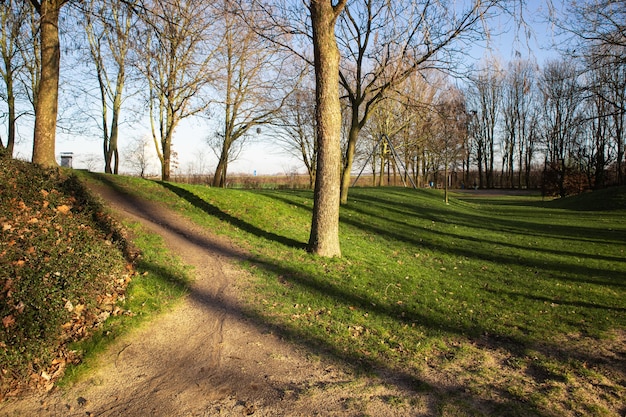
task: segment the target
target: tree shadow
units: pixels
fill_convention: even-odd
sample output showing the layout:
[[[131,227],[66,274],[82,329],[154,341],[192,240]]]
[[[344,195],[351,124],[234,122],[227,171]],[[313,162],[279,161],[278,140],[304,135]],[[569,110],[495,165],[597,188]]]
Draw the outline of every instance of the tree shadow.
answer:
[[[272,232],[261,229],[243,220],[226,213],[215,206],[202,199],[193,193],[183,188],[179,187],[174,184],[165,182],[157,182],[163,186],[205,213],[255,236],[272,241],[277,242],[285,246],[300,249],[306,249],[306,244],[287,237],[276,234]]]
[[[476,395],[466,392],[462,382],[446,382],[439,384],[421,377],[418,371],[408,366],[393,366],[383,359],[369,356],[353,350],[347,351],[320,336],[315,336],[296,325],[272,320],[244,304],[227,300],[217,295],[192,287],[188,295],[209,312],[223,314],[238,320],[248,320],[258,328],[279,334],[309,352],[333,359],[358,372],[365,370],[374,374],[386,384],[393,385],[409,395],[428,393],[435,399],[428,409],[428,415],[440,415],[445,404],[458,402],[466,405],[470,414],[482,414],[520,416],[549,416],[549,412],[541,412],[523,398],[516,397],[494,383],[484,388],[492,395]],[[279,277],[294,286],[291,290],[305,289],[325,298],[329,298],[345,308],[352,306],[384,316],[391,320],[406,324],[417,323],[434,332],[441,332],[469,339],[477,344],[505,350],[519,356],[529,345],[529,341],[507,335],[495,333],[478,325],[460,324],[449,319],[430,316],[424,312],[414,311],[406,312],[393,303],[384,304],[332,281],[325,276],[316,276],[304,273],[296,267],[287,267],[272,259],[255,259],[253,264],[273,277]],[[290,247],[303,247],[303,243],[265,231],[242,220],[227,214],[188,191],[167,183],[162,185],[206,213],[259,237],[277,242]],[[217,244],[199,232],[191,230],[183,230],[167,222],[167,219],[157,219],[161,224],[200,246],[214,250],[230,259],[240,259],[240,254],[231,248]],[[545,354],[559,359],[575,356],[581,360],[598,361],[598,355],[575,353],[568,345],[546,344]],[[356,227],[396,239],[403,238],[400,234],[354,221]],[[462,256],[476,256],[473,252],[466,250],[453,251]],[[180,364],[181,368],[192,366],[184,357]],[[514,262],[510,258],[495,259],[496,262]],[[249,375],[236,375],[243,381],[250,379]],[[546,377],[538,372],[537,379]],[[443,250],[441,246],[432,245],[438,250]],[[172,282],[176,282],[177,277],[171,277]],[[305,204],[302,209],[311,210]],[[418,243],[411,239],[412,245]],[[276,390],[283,389],[276,385]],[[144,391],[138,388],[138,393]]]

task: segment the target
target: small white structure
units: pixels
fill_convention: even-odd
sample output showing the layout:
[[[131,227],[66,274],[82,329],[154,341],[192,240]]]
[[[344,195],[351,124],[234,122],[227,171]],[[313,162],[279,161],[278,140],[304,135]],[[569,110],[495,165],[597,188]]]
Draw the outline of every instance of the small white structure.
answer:
[[[68,168],[72,168],[72,164],[73,152],[61,152],[61,166],[64,167]]]

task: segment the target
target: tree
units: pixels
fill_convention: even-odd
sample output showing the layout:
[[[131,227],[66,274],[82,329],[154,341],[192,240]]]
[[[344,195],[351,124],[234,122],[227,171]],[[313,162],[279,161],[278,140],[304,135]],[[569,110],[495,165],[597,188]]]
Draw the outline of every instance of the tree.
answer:
[[[19,47],[23,69],[18,75],[24,91],[27,96],[33,110],[33,115],[36,107],[42,68],[41,57],[41,42],[39,34],[39,20],[30,3],[28,3],[29,11],[27,14],[22,37],[20,40],[20,47]]]
[[[6,144],[4,144],[0,136],[0,150],[4,149],[6,156],[11,157],[13,154],[16,136],[16,124],[18,116],[18,112],[16,106],[16,102],[18,74],[22,66],[22,61],[20,60],[21,50],[20,40],[22,28],[25,23],[27,7],[23,2],[17,3],[13,0],[9,0],[0,4],[0,25],[2,29],[0,36],[0,50],[2,61],[2,65],[0,65],[0,75],[4,84],[4,90],[1,97],[6,101],[7,109],[7,135]]]
[[[570,35],[567,53],[573,55],[582,56],[590,45],[595,46],[602,45],[608,47],[605,51],[605,56],[609,56],[626,62],[626,56],[622,53],[626,47],[626,1],[622,0],[604,0],[584,1],[570,0],[566,5],[564,13],[556,14],[556,8],[550,3],[552,11],[553,21],[562,32]]]
[[[144,179],[151,165],[152,156],[149,151],[150,145],[150,138],[146,137],[137,137],[129,144],[125,151],[127,165],[138,175]]]
[[[471,78],[471,97],[470,112],[476,112],[474,135],[474,149],[478,170],[478,184],[481,189],[485,186],[491,189],[494,185],[495,136],[500,112],[503,83],[503,75],[498,62],[494,60],[484,64],[477,75]]]
[[[170,179],[172,156],[172,143],[175,131],[181,120],[202,112],[208,107],[208,101],[202,98],[201,93],[204,88],[212,79],[210,62],[214,51],[209,41],[210,30],[215,20],[215,11],[205,2],[178,0],[154,0],[145,6],[145,13],[142,13],[143,25],[138,36],[138,52],[143,63],[141,70],[148,83],[148,106],[152,136],[157,154],[161,164],[161,177],[165,182]]]
[[[603,86],[592,85],[592,94],[609,103],[608,111],[612,111],[612,122],[615,130],[611,136],[614,140],[617,151],[615,159],[615,168],[618,184],[626,183],[625,161],[626,153],[626,139],[624,135],[624,122],[626,118],[626,34],[626,0],[613,0],[579,1],[571,0],[566,2],[563,14],[558,14],[553,6],[553,20],[556,25],[563,33],[568,35],[564,53],[569,57],[577,59],[582,58],[588,72],[602,71],[606,76],[601,77]],[[602,154],[597,154],[597,158],[604,158]],[[597,74],[590,76],[598,80]],[[599,160],[600,165],[606,161]]]
[[[41,72],[37,93],[37,99],[35,103],[35,118],[32,163],[51,167],[57,165],[55,153],[56,135],[56,125],[58,110],[58,94],[60,66],[59,16],[62,8],[69,0],[30,0],[39,16],[39,24],[41,48],[40,52]]]
[[[502,146],[503,166],[503,177],[508,179],[508,186],[512,188],[516,185],[514,174],[516,160],[518,172],[517,186],[522,187],[522,172],[528,172],[532,157],[534,134],[533,130],[534,94],[534,75],[535,71],[533,66],[529,61],[515,60],[509,64],[509,70],[503,80],[502,112],[504,124],[504,133]]]
[[[436,67],[450,71],[452,66],[451,57],[456,42],[479,39],[482,26],[489,11],[498,4],[498,0],[479,1],[473,2],[464,10],[441,2],[421,2],[405,1],[383,2],[371,0],[358,0],[348,5],[339,25],[340,50],[344,58],[340,72],[341,85],[349,105],[350,127],[342,174],[341,202],[346,204],[352,167],[359,133],[366,123],[374,108],[384,100],[388,92],[396,88],[413,73],[431,67]]]
[[[316,86],[316,117],[318,153],[312,222],[308,250],[323,257],[341,256],[339,236],[340,183],[341,155],[341,106],[339,96],[339,62],[340,56],[335,35],[335,27],[338,17],[345,7],[347,0],[338,0],[334,5],[332,0],[310,0],[308,5],[311,19],[312,29]]]
[[[101,108],[101,122],[103,141],[104,169],[106,173],[118,174],[119,164],[118,137],[124,89],[126,80],[127,62],[131,46],[131,32],[134,22],[133,13],[124,1],[116,0],[90,0],[85,5],[83,25],[86,32],[90,55],[94,65],[98,82]]]
[[[315,89],[301,84],[286,102],[278,116],[277,124],[279,129],[277,136],[278,143],[287,151],[302,161],[306,168],[309,178],[309,186],[312,190],[315,183],[317,158],[318,152],[316,139],[315,114]]]
[[[213,62],[217,69],[213,84],[216,90],[216,101],[224,115],[223,127],[214,137],[214,141],[210,142],[218,158],[212,186],[225,187],[228,163],[234,160],[242,146],[234,146],[245,140],[249,131],[257,126],[272,122],[293,90],[290,82],[293,78],[287,71],[291,64],[285,55],[280,53],[272,43],[266,41],[248,26],[231,10],[235,10],[233,0],[222,0],[221,9],[225,10],[220,19],[221,37],[222,41],[218,46]]]
[[[544,143],[546,147],[546,165],[556,176],[556,183],[559,195],[564,198],[567,194],[566,183],[567,169],[570,165],[572,148],[577,135],[580,121],[579,108],[580,102],[580,88],[577,69],[572,62],[558,60],[548,62],[543,69],[539,82],[543,98]]]
[[[444,200],[448,205],[449,172],[457,163],[464,150],[464,145],[467,136],[468,120],[468,113],[465,107],[465,98],[460,90],[451,87],[442,94],[438,102],[435,106],[435,120],[433,128],[433,134],[428,147],[429,151],[436,155],[439,160],[439,166],[444,168]]]

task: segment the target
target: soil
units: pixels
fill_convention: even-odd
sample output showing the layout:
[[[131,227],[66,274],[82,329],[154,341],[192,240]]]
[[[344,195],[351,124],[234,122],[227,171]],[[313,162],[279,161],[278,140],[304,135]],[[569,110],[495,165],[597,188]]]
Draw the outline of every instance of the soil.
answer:
[[[421,395],[420,402],[399,404],[389,399],[407,397],[398,384],[390,384],[371,376],[356,375],[347,364],[336,362],[304,347],[288,343],[278,335],[242,315],[237,289],[246,279],[246,273],[235,264],[246,257],[246,253],[226,239],[212,234],[160,205],[123,194],[105,186],[91,186],[119,217],[140,222],[150,231],[161,235],[169,248],[194,268],[195,278],[187,297],[171,311],[155,318],[136,330],[114,342],[101,356],[97,368],[73,386],[44,393],[32,393],[22,398],[9,400],[0,406],[0,416],[238,416],[246,415],[263,416],[347,416],[368,415],[373,416],[432,415],[434,410],[428,394]]]

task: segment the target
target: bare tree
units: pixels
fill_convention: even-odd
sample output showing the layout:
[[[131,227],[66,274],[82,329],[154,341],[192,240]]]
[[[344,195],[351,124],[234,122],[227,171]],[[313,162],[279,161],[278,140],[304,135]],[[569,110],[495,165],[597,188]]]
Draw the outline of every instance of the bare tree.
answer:
[[[490,61],[485,63],[476,76],[471,77],[470,97],[471,96],[470,112],[476,112],[474,135],[474,149],[478,170],[478,186],[490,188],[494,186],[495,134],[500,112],[503,82],[503,74],[497,61]]]
[[[94,65],[99,88],[100,102],[100,119],[103,138],[104,172],[117,174],[119,169],[119,159],[118,142],[120,118],[127,75],[127,65],[131,44],[131,32],[135,19],[129,5],[119,0],[90,0],[85,3],[82,23],[86,32],[90,55]]]
[[[435,107],[433,134],[429,143],[428,150],[439,158],[439,165],[444,171],[444,199],[446,204],[448,204],[448,191],[450,183],[449,175],[450,169],[455,167],[464,152],[464,145],[467,136],[468,118],[468,113],[465,107],[466,100],[461,91],[456,88],[451,87],[440,96],[438,103]]]
[[[39,20],[30,3],[27,4],[30,8],[22,31],[23,35],[21,39],[19,48],[23,65],[23,70],[19,75],[20,82],[23,86],[24,93],[27,95],[34,114],[36,106],[41,76],[41,42],[39,34]]]
[[[574,63],[562,60],[548,62],[544,68],[539,81],[543,99],[544,142],[546,147],[546,168],[556,175],[555,181],[561,198],[567,195],[566,182],[567,169],[570,165],[572,148],[577,134],[580,121],[579,107],[581,102],[580,97],[581,91],[578,78],[578,72]]]
[[[0,25],[2,29],[0,36],[0,50],[2,61],[0,67],[0,73],[4,86],[4,90],[0,92],[0,96],[6,102],[7,108],[7,135],[6,144],[0,139],[0,150],[4,149],[5,155],[11,157],[13,154],[16,137],[16,123],[19,116],[16,101],[18,93],[18,75],[23,65],[21,58],[21,48],[20,39],[22,35],[22,29],[26,22],[26,15],[29,9],[27,5],[22,2],[18,2],[14,0],[9,0],[0,4]]]
[[[315,183],[317,154],[317,149],[315,121],[315,89],[301,84],[284,105],[281,111],[278,115],[278,119],[276,123],[278,128],[277,136],[277,140],[280,146],[288,152],[303,162],[307,170],[309,178],[309,187],[312,189]]]
[[[218,161],[212,185],[219,188],[225,186],[228,163],[234,160],[249,132],[257,126],[272,122],[293,90],[292,80],[294,75],[287,73],[293,66],[289,59],[272,44],[264,39],[248,26],[231,10],[235,10],[235,3],[231,0],[222,0],[219,5],[224,11],[218,25],[221,30],[222,43],[218,46],[213,63],[218,68],[213,85],[216,90],[216,102],[224,116],[223,127],[215,136],[211,144],[218,157]],[[234,148],[237,141],[241,145]],[[249,20],[254,16],[247,16]]]
[[[150,138],[144,136],[133,139],[124,151],[126,163],[131,169],[136,174],[143,178],[144,178],[152,166],[151,162],[154,156],[150,151],[151,146],[150,142],[151,142]]]
[[[576,56],[581,56],[591,46],[602,45],[606,47],[604,55],[626,62],[626,57],[623,52],[626,46],[626,0],[596,0],[592,1],[586,0],[570,0],[565,4],[564,12],[558,12],[552,1],[550,1],[552,22],[564,33],[571,35],[568,40],[566,53]]]
[[[405,165],[413,175],[413,180],[418,186],[423,182],[424,164],[423,156],[424,146],[430,132],[430,123],[437,94],[444,84],[441,74],[435,71],[423,71],[414,73],[397,89],[403,110],[403,117],[407,123],[402,133],[402,145],[399,151],[404,157]]]
[[[570,35],[564,48],[567,56],[575,58],[582,58],[588,71],[605,71],[610,77],[602,77],[606,87],[593,86],[592,94],[609,103],[613,110],[612,114],[615,131],[614,139],[617,150],[615,164],[618,184],[626,184],[625,159],[626,138],[624,138],[624,121],[626,117],[626,85],[624,81],[626,68],[626,0],[613,0],[579,1],[571,0],[565,3],[564,13],[557,13],[557,8],[552,5],[552,13],[553,21],[562,33]]]
[[[534,66],[529,61],[515,60],[509,64],[509,69],[503,83],[503,95],[502,110],[504,125],[504,133],[502,146],[503,168],[503,177],[508,180],[508,186],[512,188],[517,184],[514,177],[516,161],[518,171],[517,186],[522,187],[522,173],[525,169],[524,165],[525,157],[530,159],[527,164],[531,163],[533,146],[531,142],[534,138],[532,122],[535,108],[534,86],[535,72]]]
[[[464,9],[449,7],[446,3],[425,1],[421,2],[406,1],[382,2],[371,0],[359,0],[349,4],[339,26],[340,49],[343,57],[340,73],[341,84],[349,104],[350,128],[342,175],[341,202],[346,203],[356,145],[360,133],[372,111],[385,97],[389,91],[397,87],[413,73],[432,67],[451,69],[451,56],[457,44],[480,38],[485,18],[498,4],[498,0],[472,2]]]
[[[158,157],[161,163],[161,178],[166,181],[170,179],[172,156],[172,143],[175,131],[181,120],[200,113],[206,109],[208,101],[201,96],[202,89],[211,81],[210,63],[214,50],[209,42],[210,30],[215,20],[215,12],[208,3],[180,0],[153,0],[144,6],[143,25],[137,38],[136,48],[144,64],[141,69],[148,83],[148,104],[152,135]]]

